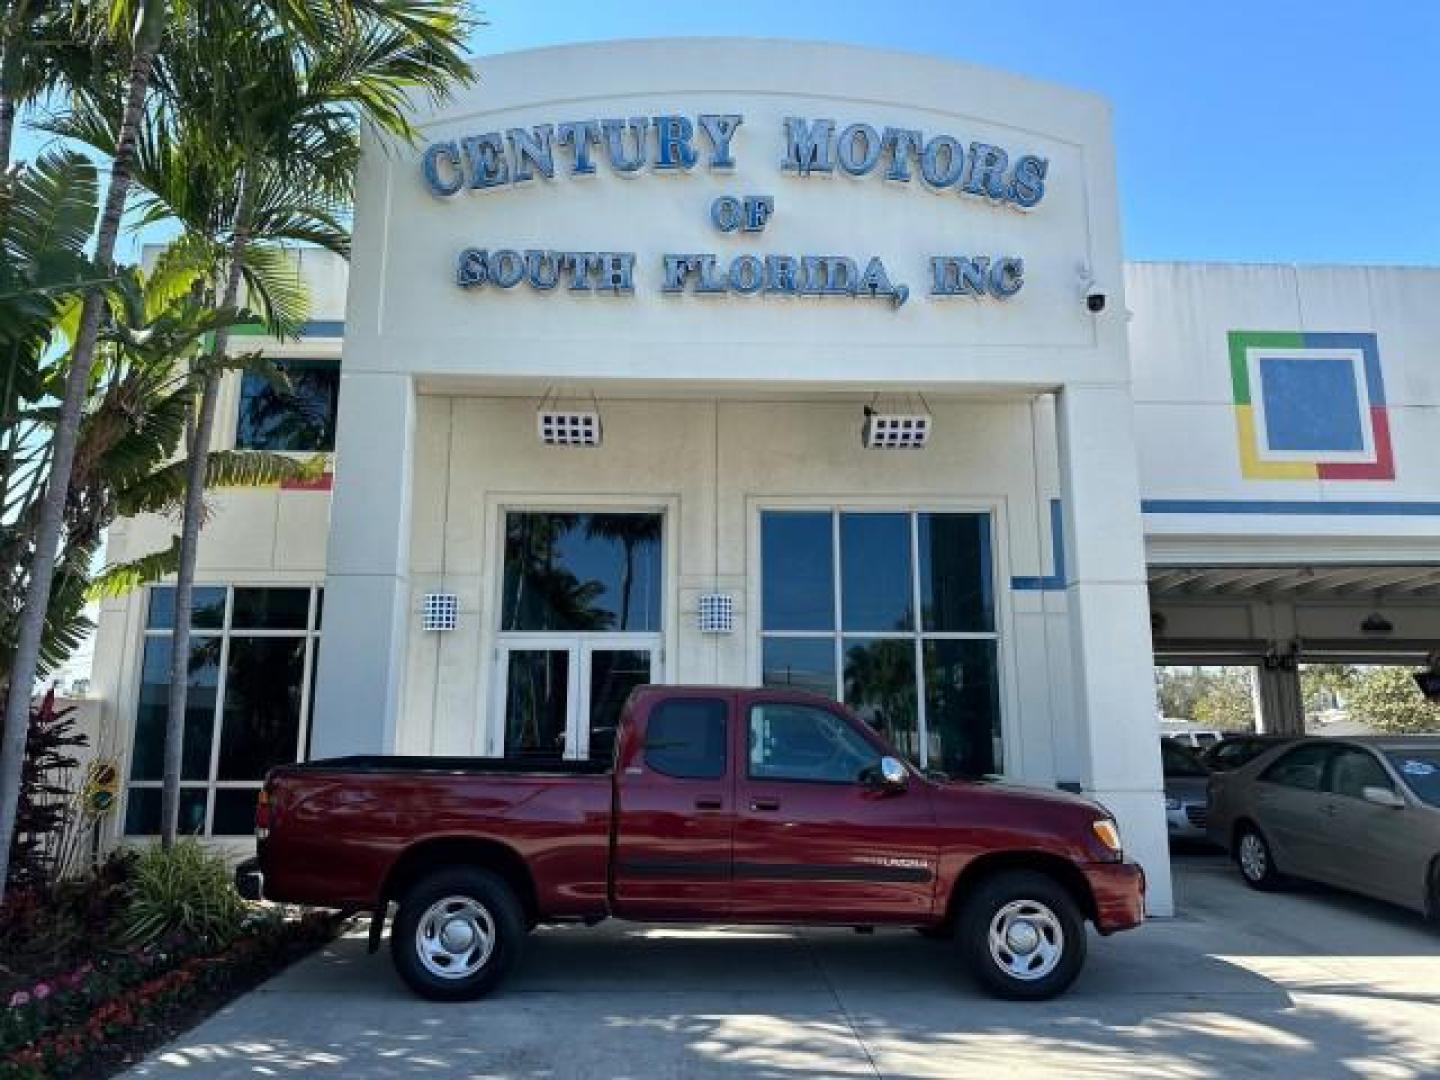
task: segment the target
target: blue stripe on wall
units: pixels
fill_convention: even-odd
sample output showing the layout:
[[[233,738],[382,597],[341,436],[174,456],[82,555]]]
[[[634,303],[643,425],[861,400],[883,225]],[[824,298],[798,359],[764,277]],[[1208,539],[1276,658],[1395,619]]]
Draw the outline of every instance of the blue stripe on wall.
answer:
[[[1142,499],[1142,513],[1159,515],[1166,514],[1304,515],[1323,516],[1440,516],[1440,501],[1304,501],[1170,499]]]
[[[1051,536],[1054,565],[1054,572],[1047,576],[1011,576],[1011,590],[1028,591],[1060,591],[1066,589],[1065,548],[1064,544],[1062,507],[1060,499],[1052,499],[1049,503]]]

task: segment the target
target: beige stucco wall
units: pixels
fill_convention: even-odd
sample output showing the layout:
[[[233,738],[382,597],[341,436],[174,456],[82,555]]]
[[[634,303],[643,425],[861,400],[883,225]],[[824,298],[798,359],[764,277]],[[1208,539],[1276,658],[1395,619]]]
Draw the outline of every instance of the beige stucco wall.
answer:
[[[397,741],[400,752],[449,754],[500,753],[502,721],[495,703],[497,609],[504,509],[536,506],[655,508],[665,513],[662,679],[672,682],[754,684],[759,682],[757,526],[760,507],[806,505],[985,510],[993,515],[1007,773],[1042,782],[1078,777],[1070,736],[1063,593],[1023,592],[1008,588],[1011,574],[1038,576],[1050,571],[1048,500],[1055,494],[1053,414],[1046,399],[934,400],[935,432],[924,452],[864,450],[859,439],[863,399],[814,400],[618,399],[607,395],[601,406],[606,436],[601,448],[544,448],[535,437],[534,399],[422,394],[417,405],[405,678]],[[737,601],[737,628],[731,635],[703,635],[696,627],[697,597],[707,591],[727,592]],[[420,629],[421,598],[429,591],[456,592],[461,603],[459,628],[442,634]]]

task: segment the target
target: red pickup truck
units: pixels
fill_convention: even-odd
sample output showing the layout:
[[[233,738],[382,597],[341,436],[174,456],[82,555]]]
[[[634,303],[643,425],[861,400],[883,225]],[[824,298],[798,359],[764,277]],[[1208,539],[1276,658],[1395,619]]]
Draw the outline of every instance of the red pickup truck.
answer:
[[[1070,985],[1085,960],[1087,919],[1104,935],[1142,922],[1144,874],[1123,858],[1116,824],[1100,805],[1068,794],[988,782],[936,781],[902,761],[879,736],[840,704],[802,692],[716,687],[650,686],[635,690],[622,712],[611,762],[353,756],[280,767],[269,775],[257,809],[258,857],[237,873],[243,892],[269,900],[372,911],[371,947],[376,949],[391,902],[399,904],[390,935],[395,968],[414,991],[432,999],[476,998],[493,988],[518,960],[527,932],[540,923],[628,920],[914,927],[931,937],[952,938],[983,986],[1004,997],[1049,998]]]

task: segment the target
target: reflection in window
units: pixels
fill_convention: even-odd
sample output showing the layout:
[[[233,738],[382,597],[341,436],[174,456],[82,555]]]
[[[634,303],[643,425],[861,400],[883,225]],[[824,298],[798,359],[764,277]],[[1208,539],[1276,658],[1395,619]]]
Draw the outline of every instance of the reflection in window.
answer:
[[[632,690],[651,681],[651,653],[647,650],[623,650],[595,649],[590,655],[589,737],[588,756],[591,760],[609,761],[613,758],[615,740],[622,709]]]
[[[265,773],[273,766],[297,760],[308,730],[317,635],[306,627],[323,590],[308,587],[245,587],[203,586],[195,588],[186,716],[182,740],[181,832],[214,835],[247,835],[253,828],[253,802]],[[158,831],[174,608],[174,589],[158,585],[150,590],[124,825],[126,835],[149,835]],[[306,667],[310,669],[311,698],[305,702]]]
[[[911,562],[911,516],[906,514],[842,513],[840,517],[841,597],[844,630],[848,632],[905,632],[913,629],[912,613],[914,592]]]
[[[836,682],[836,662],[834,638],[766,637],[762,644],[762,685],[768,687],[804,690],[834,697]]]
[[[656,632],[660,629],[662,516],[658,514],[605,513],[508,512],[506,526],[501,630],[513,632]]]
[[[900,752],[912,760],[920,760],[920,746],[918,732],[917,688],[913,637],[891,639],[865,640],[846,639],[844,643],[844,700],[872,729],[880,733]]]
[[[666,776],[685,779],[719,779],[725,775],[727,760],[727,703],[721,699],[670,699],[657,705],[649,717],[646,728],[645,762],[648,767]]]
[[[280,389],[257,371],[244,372],[241,388],[236,441],[236,448],[284,452],[328,452],[334,449],[340,370],[339,361],[330,359],[278,359],[271,362],[286,375],[290,385],[288,391]]]
[[[570,651],[566,650],[512,650],[508,657],[506,712],[505,716],[506,756],[560,757],[564,754],[568,711]]]
[[[843,700],[913,762],[956,775],[981,775],[999,771],[1002,763],[990,515],[978,513],[883,512],[780,510],[761,513],[761,675],[763,685],[810,690]],[[835,632],[836,601],[841,613],[840,635]]]
[[[997,645],[994,640],[958,639],[929,639],[922,644],[923,652],[929,765],[950,775],[975,777],[998,773],[1001,765],[1001,743],[999,693],[996,656]]]

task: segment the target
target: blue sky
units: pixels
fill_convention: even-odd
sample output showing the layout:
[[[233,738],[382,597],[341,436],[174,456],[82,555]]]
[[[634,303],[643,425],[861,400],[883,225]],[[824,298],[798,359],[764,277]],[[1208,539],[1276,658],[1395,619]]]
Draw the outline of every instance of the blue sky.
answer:
[[[917,51],[988,65],[1099,92],[1114,105],[1125,251],[1128,258],[1440,264],[1440,80],[1440,5],[1429,1],[1340,3],[1335,0],[1179,3],[1034,0],[1028,3],[880,0],[729,0],[722,2],[631,0],[480,0],[489,25],[476,36],[477,51],[484,53],[580,41],[679,35],[736,35],[820,39]]]

